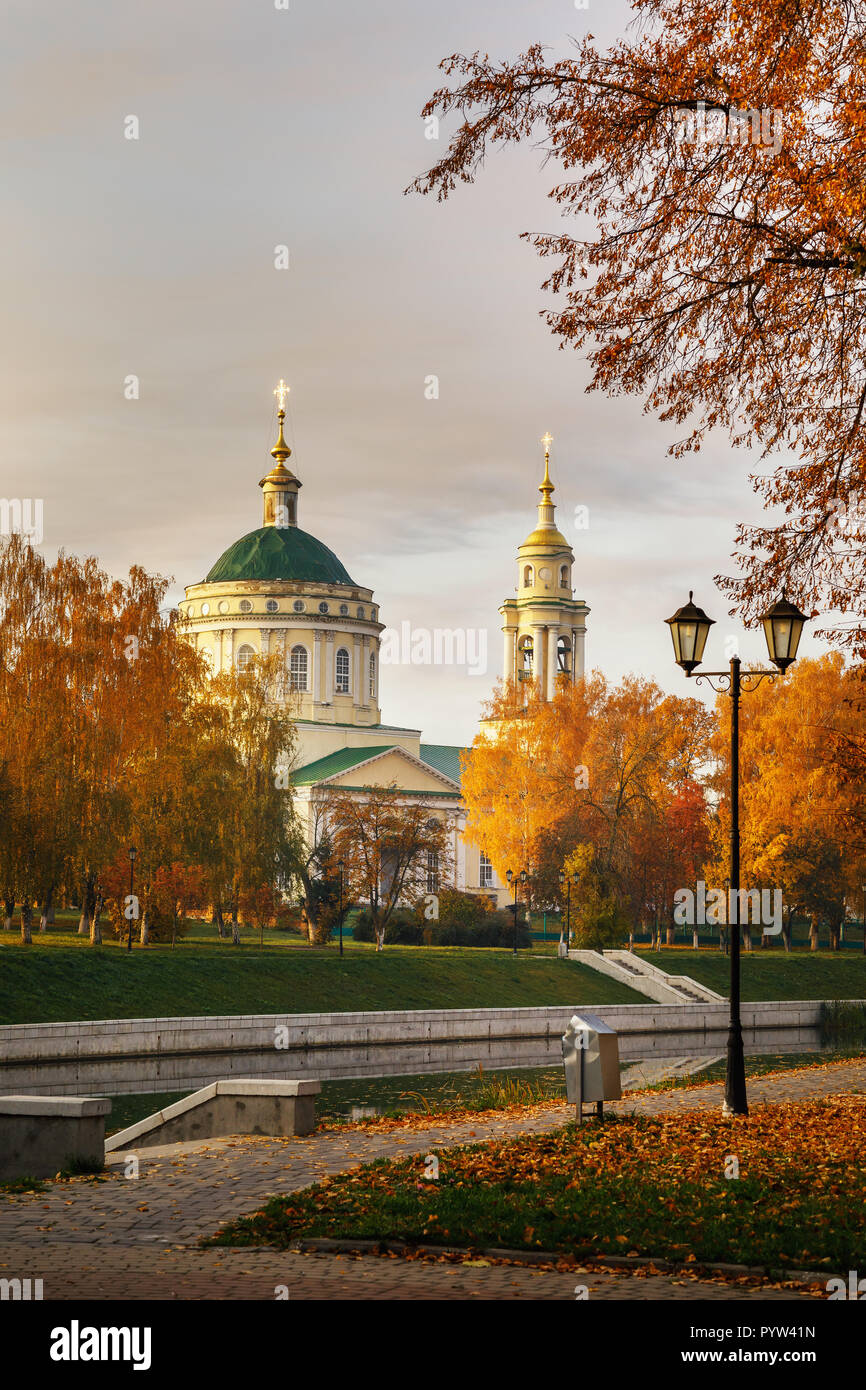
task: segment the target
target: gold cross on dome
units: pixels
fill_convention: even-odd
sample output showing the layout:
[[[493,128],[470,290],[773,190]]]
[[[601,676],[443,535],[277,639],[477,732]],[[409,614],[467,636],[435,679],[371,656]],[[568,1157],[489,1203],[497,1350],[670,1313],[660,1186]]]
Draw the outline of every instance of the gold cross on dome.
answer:
[[[550,445],[553,441],[553,438],[548,431],[542,438],[540,442],[543,444],[545,451],[545,457],[549,457]]]
[[[278,398],[280,411],[285,412],[285,400],[290,388],[286,384],[282,378],[279,383],[273,394]]]

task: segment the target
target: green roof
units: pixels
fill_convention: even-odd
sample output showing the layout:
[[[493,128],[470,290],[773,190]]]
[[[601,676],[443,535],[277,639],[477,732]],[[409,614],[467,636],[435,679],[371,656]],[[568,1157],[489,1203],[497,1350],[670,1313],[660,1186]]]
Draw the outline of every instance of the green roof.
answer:
[[[296,527],[264,526],[245,535],[228,548],[207,574],[205,582],[214,583],[241,580],[291,580],[353,585],[353,581],[335,554],[316,538]]]
[[[293,784],[297,786],[313,785],[329,778],[343,773],[367,761],[391,750],[406,751],[400,745],[386,744],[382,745],[340,749],[296,770],[292,777]],[[420,744],[421,760],[431,768],[460,785],[460,757],[464,750],[460,747]],[[441,793],[447,795],[454,793]]]
[[[362,748],[346,748],[338,750],[296,770],[292,778],[294,785],[300,786],[311,785],[348,770],[395,747],[392,743],[384,745]]]
[[[461,780],[461,756],[466,750],[460,747],[444,745],[430,745],[421,743],[420,748],[420,753],[422,760],[437,771],[448,777],[460,786]]]

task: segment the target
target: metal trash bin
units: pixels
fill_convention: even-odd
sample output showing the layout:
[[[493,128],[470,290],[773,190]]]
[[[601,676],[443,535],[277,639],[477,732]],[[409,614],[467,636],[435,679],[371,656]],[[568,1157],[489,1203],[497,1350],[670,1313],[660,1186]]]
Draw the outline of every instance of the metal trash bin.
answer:
[[[568,1101],[576,1106],[576,1123],[581,1123],[584,1103],[596,1103],[598,1116],[603,1117],[603,1101],[621,1099],[620,1071],[617,1033],[596,1016],[588,1011],[573,1015],[561,1040]]]

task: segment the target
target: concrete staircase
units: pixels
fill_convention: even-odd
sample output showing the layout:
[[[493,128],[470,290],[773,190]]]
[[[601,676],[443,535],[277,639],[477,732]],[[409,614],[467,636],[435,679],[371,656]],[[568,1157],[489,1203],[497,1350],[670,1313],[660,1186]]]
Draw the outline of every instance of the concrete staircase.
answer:
[[[687,976],[668,973],[636,953],[620,950],[599,952],[590,950],[570,950],[569,957],[636,990],[659,1003],[721,1002],[725,997]]]

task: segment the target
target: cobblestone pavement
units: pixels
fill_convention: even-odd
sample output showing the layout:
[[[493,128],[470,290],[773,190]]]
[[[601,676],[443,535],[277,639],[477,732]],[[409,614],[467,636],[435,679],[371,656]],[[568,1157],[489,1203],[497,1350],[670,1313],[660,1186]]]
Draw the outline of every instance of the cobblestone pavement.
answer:
[[[524,1118],[498,1114],[378,1134],[358,1128],[326,1131],[288,1139],[232,1139],[138,1151],[138,1177],[129,1176],[131,1154],[111,1155],[108,1177],[53,1183],[46,1193],[5,1196],[0,1202],[0,1273],[43,1279],[46,1298],[273,1298],[276,1285],[284,1285],[294,1298],[488,1298],[573,1298],[575,1282],[586,1283],[595,1298],[766,1298],[795,1296],[789,1291],[739,1287],[678,1277],[610,1273],[574,1274],[504,1265],[485,1267],[367,1256],[343,1257],[255,1250],[198,1250],[195,1243],[228,1219],[257,1210],[269,1195],[301,1188],[322,1177],[380,1157],[429,1153],[433,1148],[553,1129],[573,1118],[571,1106],[540,1107]],[[866,1091],[866,1063],[856,1061],[749,1081],[751,1104]],[[610,1108],[622,1113],[655,1114],[720,1106],[722,1086],[716,1085],[626,1098]]]

